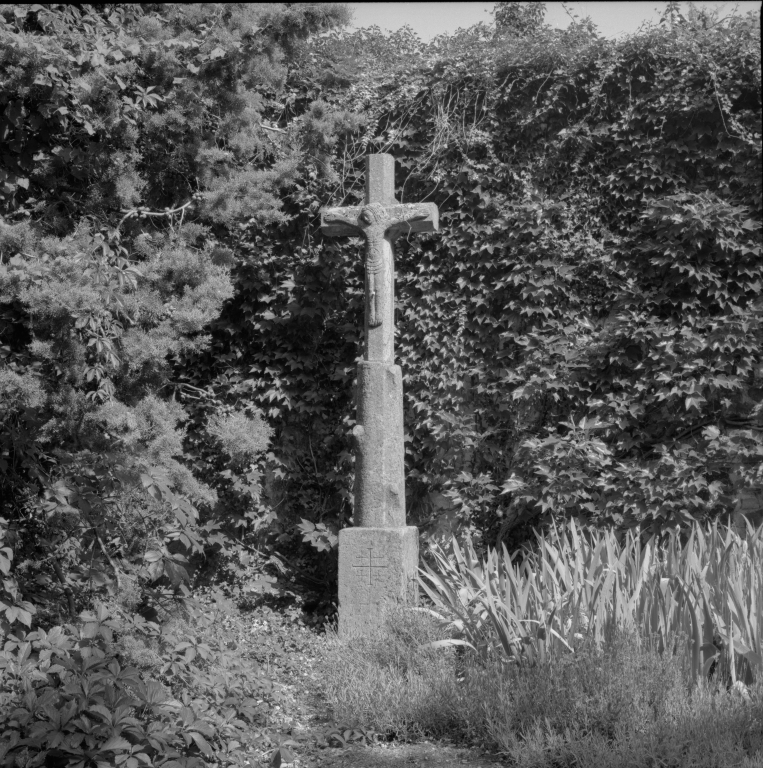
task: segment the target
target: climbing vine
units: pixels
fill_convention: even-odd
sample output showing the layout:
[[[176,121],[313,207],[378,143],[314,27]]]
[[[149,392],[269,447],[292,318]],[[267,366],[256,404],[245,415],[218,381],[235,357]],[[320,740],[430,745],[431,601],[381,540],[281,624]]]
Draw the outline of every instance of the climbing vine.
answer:
[[[397,353],[405,375],[406,464],[409,518],[432,535],[447,521],[471,528],[486,541],[523,538],[528,526],[557,515],[579,515],[601,524],[671,526],[731,512],[742,491],[760,482],[761,428],[761,162],[759,21],[755,15],[718,19],[697,13],[688,20],[673,19],[618,42],[606,41],[586,21],[561,32],[541,27],[531,35],[481,26],[421,46],[407,30],[385,38],[378,30],[323,37],[310,46],[288,79],[295,103],[318,96],[321,110],[302,112],[305,125],[328,124],[334,114],[357,114],[353,129],[334,136],[283,201],[290,220],[255,231],[241,246],[252,253],[251,264],[237,273],[236,291],[219,324],[207,370],[264,410],[276,430],[270,498],[279,510],[274,520],[285,534],[303,519],[335,531],[351,519],[353,368],[361,350],[362,278],[359,243],[323,240],[317,215],[322,205],[355,204],[362,198],[362,155],[388,151],[397,158],[397,199],[438,203],[442,232],[397,243]]]

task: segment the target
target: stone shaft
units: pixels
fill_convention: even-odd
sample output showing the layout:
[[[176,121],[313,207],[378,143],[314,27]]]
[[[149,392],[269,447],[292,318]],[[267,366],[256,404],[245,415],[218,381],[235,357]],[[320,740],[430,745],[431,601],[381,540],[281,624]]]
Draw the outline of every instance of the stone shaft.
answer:
[[[408,526],[399,528],[346,528],[339,533],[339,635],[345,637],[361,634],[367,634],[381,623],[384,607],[398,605],[416,605],[418,601],[418,531],[416,527]]]
[[[399,366],[383,362],[363,361],[358,365],[357,384],[357,423],[353,431],[356,443],[354,526],[380,528],[401,527],[406,525],[405,498],[403,408],[402,372]]]
[[[371,203],[381,203],[387,205],[395,205],[394,188],[394,168],[395,164],[394,157],[388,154],[374,154],[366,156],[365,199],[366,204]]]

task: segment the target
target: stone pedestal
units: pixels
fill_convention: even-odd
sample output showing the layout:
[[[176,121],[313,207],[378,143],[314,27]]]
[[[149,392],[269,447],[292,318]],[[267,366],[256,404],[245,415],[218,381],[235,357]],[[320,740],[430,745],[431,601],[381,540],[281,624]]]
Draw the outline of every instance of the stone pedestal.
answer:
[[[345,637],[356,634],[364,634],[379,624],[383,616],[383,606],[397,604],[416,605],[418,598],[418,529],[413,526],[391,528],[356,527],[343,529],[339,534],[339,635]]]

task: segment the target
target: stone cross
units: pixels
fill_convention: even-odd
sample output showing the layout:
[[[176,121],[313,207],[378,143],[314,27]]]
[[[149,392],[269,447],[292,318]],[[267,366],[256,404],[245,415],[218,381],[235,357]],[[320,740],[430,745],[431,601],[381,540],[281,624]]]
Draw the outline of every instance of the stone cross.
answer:
[[[394,197],[394,158],[386,153],[366,156],[366,196],[363,206],[323,209],[322,214],[322,231],[329,236],[362,236],[365,240],[365,351],[357,372],[357,424],[353,431],[355,442],[355,526],[341,531],[339,538],[339,630],[342,635],[368,631],[382,611],[369,611],[369,606],[378,608],[387,603],[411,603],[417,600],[418,532],[414,526],[406,526],[405,497],[402,371],[394,362],[394,240],[402,234],[437,231],[438,211],[435,204],[398,204]]]

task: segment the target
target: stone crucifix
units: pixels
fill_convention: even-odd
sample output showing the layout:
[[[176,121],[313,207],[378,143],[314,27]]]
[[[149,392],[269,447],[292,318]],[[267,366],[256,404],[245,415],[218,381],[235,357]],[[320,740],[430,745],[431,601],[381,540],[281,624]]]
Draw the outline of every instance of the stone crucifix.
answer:
[[[394,362],[394,273],[393,244],[395,239],[402,234],[437,231],[438,227],[438,209],[434,203],[414,204],[398,204],[394,197],[394,158],[386,153],[366,156],[366,199],[363,207],[325,208],[322,213],[322,232],[331,236],[363,236],[366,242],[365,265],[366,312],[365,317],[366,344],[364,360]]]
[[[341,530],[339,540],[339,630],[342,635],[369,631],[380,610],[368,611],[387,603],[411,603],[417,600],[418,530],[406,525],[405,504],[403,407],[402,371],[394,362],[394,240],[402,234],[437,231],[438,211],[435,204],[398,204],[394,197],[394,158],[386,153],[366,156],[366,196],[363,206],[323,209],[322,214],[322,232],[330,236],[363,236],[365,240],[365,351],[357,372],[357,424],[353,430],[356,446],[354,527]],[[383,562],[384,568],[357,568],[357,562]],[[367,579],[359,577],[362,570]]]

